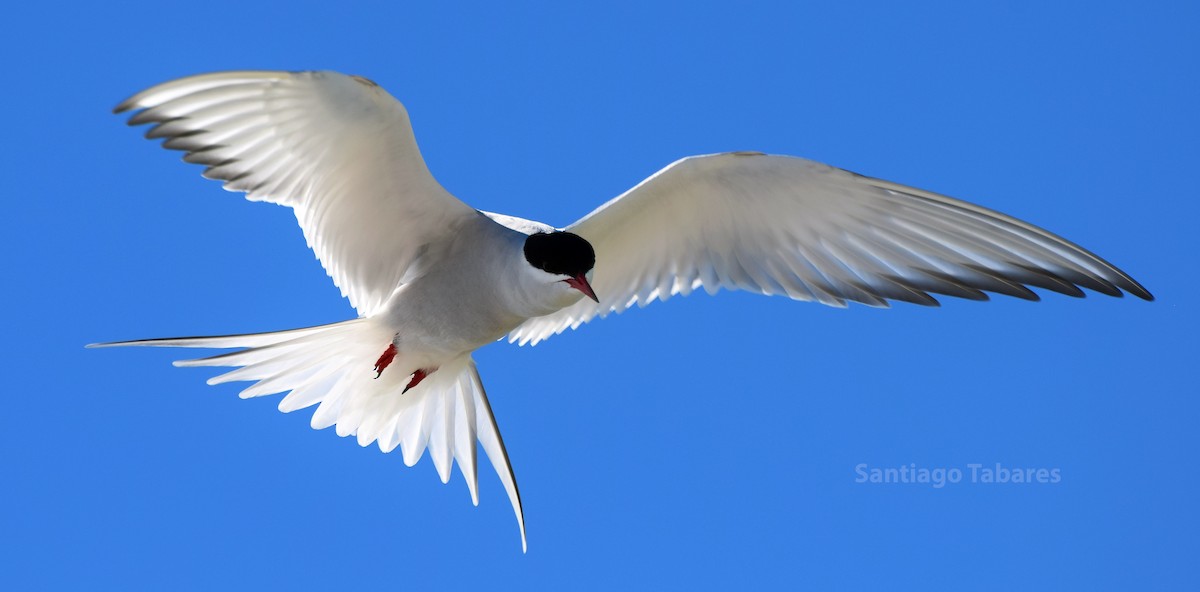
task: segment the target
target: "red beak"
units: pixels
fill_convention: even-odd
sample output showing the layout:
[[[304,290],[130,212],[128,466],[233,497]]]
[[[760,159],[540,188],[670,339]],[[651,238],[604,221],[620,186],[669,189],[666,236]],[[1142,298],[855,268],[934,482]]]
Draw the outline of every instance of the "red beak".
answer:
[[[579,274],[564,281],[570,286],[578,290],[591,299],[599,303],[598,298],[586,278],[585,274]]]

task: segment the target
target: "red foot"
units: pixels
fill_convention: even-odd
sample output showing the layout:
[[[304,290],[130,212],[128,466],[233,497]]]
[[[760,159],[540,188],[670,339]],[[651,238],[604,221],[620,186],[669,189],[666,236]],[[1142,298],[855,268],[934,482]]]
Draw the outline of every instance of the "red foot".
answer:
[[[432,369],[419,369],[414,372],[410,381],[404,389],[403,388],[402,394],[413,388],[431,374],[437,371],[437,367]]]
[[[377,373],[376,380],[387,367],[395,358],[397,352],[394,344],[389,344],[388,348],[384,351],[375,364],[374,369]]]

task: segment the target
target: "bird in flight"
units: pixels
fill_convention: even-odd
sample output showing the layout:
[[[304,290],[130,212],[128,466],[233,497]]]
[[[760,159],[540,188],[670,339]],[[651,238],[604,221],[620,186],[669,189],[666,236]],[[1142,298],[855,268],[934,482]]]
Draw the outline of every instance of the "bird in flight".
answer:
[[[145,136],[186,154],[183,160],[205,166],[204,175],[253,200],[291,207],[310,247],[359,316],[350,321],[270,333],[140,340],[94,345],[183,347],[237,350],[175,365],[233,367],[207,382],[251,381],[241,398],[287,393],[278,406],[284,413],[317,405],[311,423],[389,452],[400,446],[405,465],[413,466],[427,450],[444,483],[456,461],[477,504],[477,440],[507,490],[526,549],[524,517],[515,477],[471,353],[506,336],[510,342],[533,344],[593,319],[696,290],[737,289],[842,307],[851,301],[884,308],[893,300],[936,306],[935,294],[985,301],[989,292],[1037,301],[1034,287],[1079,297],[1085,288],[1117,297],[1126,292],[1149,301],[1153,296],[1128,275],[1087,250],[1026,222],[959,200],[794,157],[741,151],[681,158],[566,228],[474,209],[449,193],[432,177],[419,152],[405,107],[367,78],[331,72],[238,71],[191,76],[152,87],[117,105],[115,112],[134,111],[129,125],[152,124]]]

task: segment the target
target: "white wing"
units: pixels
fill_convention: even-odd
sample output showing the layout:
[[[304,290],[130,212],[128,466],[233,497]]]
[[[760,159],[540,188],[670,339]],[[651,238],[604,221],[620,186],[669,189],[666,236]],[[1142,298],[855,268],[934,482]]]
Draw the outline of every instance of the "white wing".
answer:
[[[150,88],[122,102],[114,111],[141,110],[128,121],[132,125],[156,123],[146,134],[148,138],[167,138],[163,147],[187,151],[184,161],[207,165],[204,176],[224,181],[225,189],[246,192],[249,200],[272,202],[293,208],[307,241],[333,279],[361,316],[371,316],[408,277],[418,272],[417,259],[443,238],[453,236],[455,225],[479,215],[443,189],[430,174],[418,150],[405,108],[379,86],[365,79],[331,72],[226,72],[184,78]]]
[[[1083,297],[1082,287],[1119,297],[1122,289],[1147,300],[1153,297],[1128,275],[1080,247],[1039,228],[984,208],[929,192],[863,176],[799,158],[751,153],[729,153],[686,158],[675,162],[567,228],[591,242],[598,256],[592,283],[600,304],[585,299],[552,315],[531,319],[510,334],[510,341],[536,342],[597,317],[702,287],[711,294],[722,288],[782,295],[842,307],[849,301],[884,307],[892,299],[936,306],[932,293],[986,300],[985,290],[1032,300],[1039,298],[1026,285]]]

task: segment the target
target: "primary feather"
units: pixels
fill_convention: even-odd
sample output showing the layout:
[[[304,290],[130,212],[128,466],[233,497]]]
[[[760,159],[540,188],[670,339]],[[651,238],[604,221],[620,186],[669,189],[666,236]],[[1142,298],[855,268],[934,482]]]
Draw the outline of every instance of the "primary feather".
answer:
[[[800,158],[752,153],[726,153],[682,158],[566,228],[590,241],[596,251],[597,263],[592,284],[601,302],[582,301],[549,315],[531,319],[509,334],[510,342],[534,343],[607,314],[702,288],[712,294],[721,289],[738,289],[843,307],[849,300],[885,308],[890,299],[935,306],[934,293],[984,301],[989,291],[1036,301],[1038,297],[1027,285],[1081,297],[1080,286],[1118,297],[1124,290],[1146,300],[1153,298],[1139,283],[1099,257],[1054,234],[992,210],[922,190],[867,177]]]
[[[474,218],[477,212],[445,191],[430,174],[418,150],[405,108],[373,81],[331,72],[275,72],[241,71],[194,76],[155,86],[122,102],[114,111],[141,110],[130,119],[130,125],[154,124],[145,135],[149,138],[166,138],[163,147],[186,151],[185,161],[205,165],[204,177],[223,181],[227,190],[245,192],[249,200],[277,203],[292,208],[308,242],[331,277],[361,316],[374,315],[398,286],[420,271],[416,267],[424,248],[445,238],[448,229]]]

